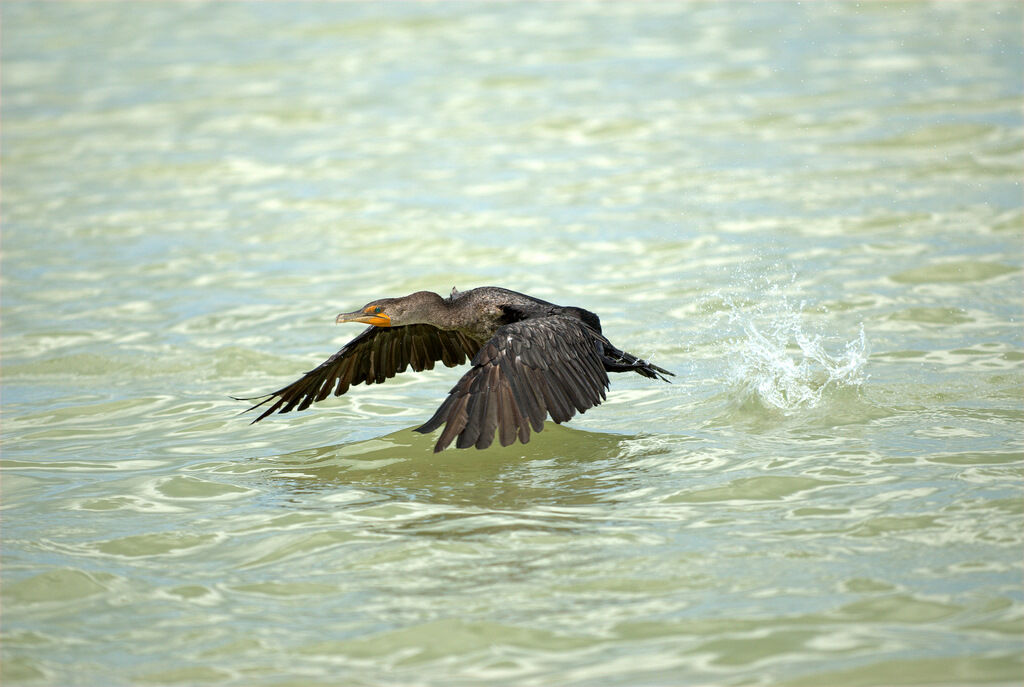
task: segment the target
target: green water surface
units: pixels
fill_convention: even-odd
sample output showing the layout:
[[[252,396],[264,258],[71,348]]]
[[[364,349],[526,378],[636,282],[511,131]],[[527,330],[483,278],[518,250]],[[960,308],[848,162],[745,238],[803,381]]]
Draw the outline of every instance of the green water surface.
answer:
[[[6,685],[926,685],[1024,682],[1024,446],[1022,6],[1019,2],[865,3],[45,3],[2,3],[2,305],[0,325],[0,682]],[[673,384],[615,374],[607,402],[561,427],[550,424],[526,446],[431,453],[434,438],[415,434],[464,370],[411,374],[251,426],[232,396],[267,393],[309,370],[360,330],[332,320],[377,297],[497,284],[596,312],[614,343],[677,373]]]

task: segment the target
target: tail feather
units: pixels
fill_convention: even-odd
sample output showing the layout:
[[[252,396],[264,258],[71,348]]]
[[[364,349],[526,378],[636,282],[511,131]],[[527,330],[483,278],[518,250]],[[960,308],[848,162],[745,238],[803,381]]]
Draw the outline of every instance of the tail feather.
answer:
[[[602,360],[605,370],[611,372],[624,372],[633,371],[650,379],[660,379],[666,382],[671,383],[664,375],[675,376],[674,373],[612,346],[604,345],[602,352]]]

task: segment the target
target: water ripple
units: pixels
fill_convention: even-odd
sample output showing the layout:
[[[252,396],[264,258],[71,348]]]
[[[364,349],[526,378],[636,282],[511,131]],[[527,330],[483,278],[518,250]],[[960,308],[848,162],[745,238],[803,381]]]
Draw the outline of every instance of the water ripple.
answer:
[[[0,680],[5,684],[453,684],[542,685],[1022,683],[1021,581],[1024,346],[1021,341],[1021,147],[1020,5],[999,2],[919,4],[346,4],[202,4],[6,3],[3,12],[3,410]],[[550,423],[525,446],[432,454],[433,438],[415,433],[462,371],[412,374],[253,425],[233,397],[269,392],[326,358],[359,330],[333,325],[334,314],[386,295],[497,284],[599,312],[605,333],[618,345],[677,372],[671,385],[615,374],[607,401],[562,427]]]

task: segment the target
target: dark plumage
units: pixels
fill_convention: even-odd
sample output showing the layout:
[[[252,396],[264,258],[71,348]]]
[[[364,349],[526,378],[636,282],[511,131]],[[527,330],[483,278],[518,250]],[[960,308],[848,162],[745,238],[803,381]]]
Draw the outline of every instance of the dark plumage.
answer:
[[[333,393],[340,396],[354,384],[381,383],[410,367],[415,371],[433,368],[437,360],[450,367],[472,360],[472,367],[458,382],[433,416],[415,431],[430,433],[445,424],[434,450],[441,451],[455,441],[457,448],[489,447],[497,431],[502,446],[529,441],[531,428],[539,433],[548,415],[558,424],[603,402],[609,383],[607,372],[633,371],[652,379],[674,374],[616,348],[602,333],[598,316],[578,307],[564,307],[499,287],[483,287],[464,292],[453,291],[448,300],[425,290],[405,297],[375,300],[357,311],[338,315],[336,322],[361,322],[371,325],[324,362],[294,382],[266,396],[249,411],[270,404],[253,422],[261,420],[274,413],[301,410]]]

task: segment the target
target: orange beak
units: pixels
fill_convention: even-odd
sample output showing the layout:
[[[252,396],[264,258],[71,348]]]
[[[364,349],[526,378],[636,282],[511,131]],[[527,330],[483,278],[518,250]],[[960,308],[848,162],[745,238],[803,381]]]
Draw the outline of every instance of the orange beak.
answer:
[[[382,313],[376,313],[361,311],[357,311],[349,313],[342,313],[337,316],[336,323],[341,323],[354,322],[367,324],[380,327],[391,327],[391,321],[389,317]]]

